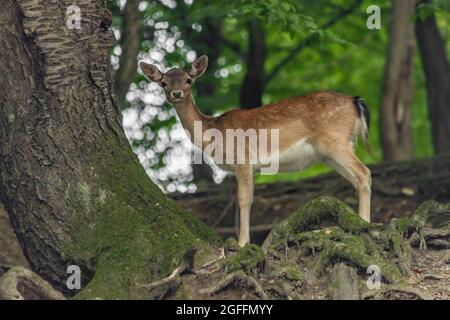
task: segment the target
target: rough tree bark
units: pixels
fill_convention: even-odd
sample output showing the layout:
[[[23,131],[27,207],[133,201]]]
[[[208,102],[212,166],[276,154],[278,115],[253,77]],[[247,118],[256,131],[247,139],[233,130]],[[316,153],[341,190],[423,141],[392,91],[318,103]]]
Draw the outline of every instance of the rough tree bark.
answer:
[[[210,229],[174,204],[149,180],[130,147],[118,121],[119,112],[113,89],[109,51],[115,40],[110,29],[111,17],[102,0],[81,0],[76,2],[81,10],[81,29],[69,29],[66,25],[66,8],[74,3],[70,0],[4,0],[0,13],[0,173],[0,195],[25,254],[33,270],[69,295],[76,293],[65,288],[67,265],[75,263],[83,270],[83,288],[80,297],[126,298],[151,297],[151,293],[139,286],[140,282],[150,281],[170,272],[191,245],[208,248],[203,244],[215,238]]]
[[[416,21],[416,35],[426,78],[427,93],[429,114],[432,130],[432,139],[436,155],[450,152],[450,114],[448,105],[450,100],[450,69],[448,61],[444,42],[440,35],[434,14],[431,14],[422,21],[419,17]]]
[[[392,1],[392,12],[390,25],[387,58],[384,74],[382,103],[380,115],[380,125],[383,130],[380,130],[383,153],[383,159],[386,161],[394,161],[411,159],[413,155],[413,140],[411,126],[411,115],[413,92],[413,77],[414,37],[414,24],[412,18],[415,7],[415,0],[406,0],[404,1]]]

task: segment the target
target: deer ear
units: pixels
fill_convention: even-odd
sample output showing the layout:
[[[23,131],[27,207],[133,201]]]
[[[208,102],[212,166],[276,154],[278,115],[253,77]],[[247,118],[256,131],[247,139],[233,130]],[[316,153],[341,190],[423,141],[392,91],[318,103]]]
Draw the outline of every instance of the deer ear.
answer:
[[[191,67],[188,72],[191,78],[195,79],[201,76],[206,70],[208,63],[208,57],[205,55],[203,55],[200,57],[192,63]]]
[[[142,70],[144,74],[149,80],[153,81],[158,82],[162,79],[163,75],[159,69],[155,65],[149,64],[143,61],[140,61],[139,64],[140,69]]]

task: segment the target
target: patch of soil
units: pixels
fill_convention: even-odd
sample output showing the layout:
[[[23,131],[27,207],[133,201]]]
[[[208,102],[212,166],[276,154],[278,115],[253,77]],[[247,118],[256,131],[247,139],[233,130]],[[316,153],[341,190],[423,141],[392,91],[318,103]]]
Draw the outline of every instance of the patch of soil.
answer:
[[[433,296],[435,299],[450,300],[450,250],[436,250],[430,249],[422,251],[414,250],[413,253],[413,259],[414,263],[411,269],[412,272],[410,278],[406,281],[413,287],[421,290]]]

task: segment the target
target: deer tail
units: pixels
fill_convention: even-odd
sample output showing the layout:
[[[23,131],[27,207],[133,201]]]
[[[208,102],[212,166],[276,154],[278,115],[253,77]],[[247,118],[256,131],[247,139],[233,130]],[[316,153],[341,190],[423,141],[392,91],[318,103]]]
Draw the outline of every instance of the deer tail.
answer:
[[[356,134],[360,135],[366,148],[369,153],[369,154],[373,156],[373,150],[369,142],[369,136],[370,122],[371,118],[370,115],[370,111],[367,104],[366,103],[361,97],[357,96],[355,96],[354,98],[353,96],[355,106],[356,106],[357,113],[362,125],[360,126],[360,130],[361,131]]]

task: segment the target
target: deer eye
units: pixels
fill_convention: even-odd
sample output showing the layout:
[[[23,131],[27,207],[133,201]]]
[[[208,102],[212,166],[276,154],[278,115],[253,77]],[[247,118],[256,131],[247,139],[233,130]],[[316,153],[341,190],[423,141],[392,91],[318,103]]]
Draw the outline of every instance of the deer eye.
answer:
[[[161,82],[161,86],[164,88],[168,87],[167,86],[167,82],[163,82],[165,81]]]
[[[189,78],[186,80],[186,84],[192,85],[190,84],[192,84],[192,80],[193,79]]]

